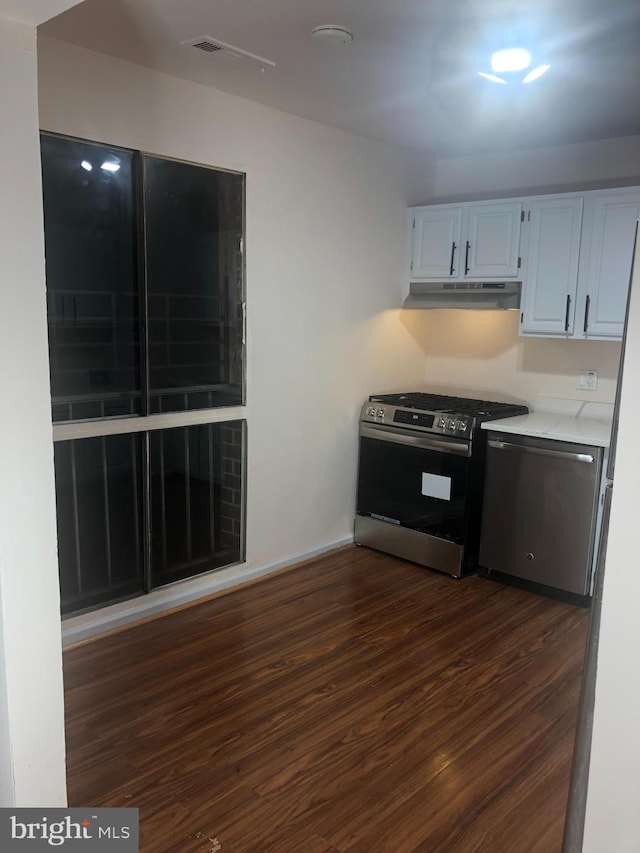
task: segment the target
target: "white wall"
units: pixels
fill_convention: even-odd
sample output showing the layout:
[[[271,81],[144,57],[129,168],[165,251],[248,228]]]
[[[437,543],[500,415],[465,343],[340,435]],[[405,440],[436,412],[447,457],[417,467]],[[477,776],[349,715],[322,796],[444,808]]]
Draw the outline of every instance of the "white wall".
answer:
[[[436,181],[437,159],[423,152],[411,150],[405,150],[404,156],[407,178],[407,191],[406,200],[407,206],[419,205],[423,203],[436,193]]]
[[[0,0],[0,18],[32,25],[38,25],[72,7],[79,4],[79,0]]]
[[[612,402],[614,398],[620,350],[620,344],[616,342],[571,341],[546,338],[519,337],[519,311],[468,311],[456,310],[416,311],[404,312],[403,321],[424,350],[426,383],[469,388],[472,393],[504,393],[532,403],[538,395],[582,400]],[[576,386],[578,369],[597,369],[598,385],[596,392],[577,391]]]
[[[636,257],[637,274],[633,286],[629,322],[630,332],[626,345],[616,463],[604,581],[598,653],[591,759],[583,851],[587,853],[636,853],[640,846],[640,684],[637,655],[640,644],[640,620],[637,615],[640,596],[640,557],[638,553],[638,474],[640,470],[640,446],[637,439],[637,426],[640,421],[640,394],[638,390],[638,367],[640,363],[640,245]]]
[[[66,803],[59,594],[57,578],[55,511],[46,322],[42,204],[38,134],[35,26],[0,21],[0,161],[3,171],[0,198],[0,556],[0,750],[0,806],[58,806]]]
[[[39,44],[41,128],[196,162],[247,171],[248,397],[246,411],[249,432],[248,485],[248,560],[245,569],[217,573],[218,577],[240,577],[253,567],[280,562],[344,539],[352,533],[357,453],[357,415],[367,393],[414,385],[423,375],[421,348],[400,320],[405,211],[408,185],[401,152],[233,96],[44,38]]]

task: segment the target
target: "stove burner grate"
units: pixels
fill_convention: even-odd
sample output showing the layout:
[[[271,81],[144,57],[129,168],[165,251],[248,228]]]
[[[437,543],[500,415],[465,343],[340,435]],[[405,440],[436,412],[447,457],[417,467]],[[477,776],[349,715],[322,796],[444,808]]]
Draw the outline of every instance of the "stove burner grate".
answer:
[[[436,394],[425,392],[410,392],[398,394],[372,395],[369,401],[385,403],[401,407],[434,412],[497,418],[503,416],[510,416],[527,412],[527,407],[515,404]]]

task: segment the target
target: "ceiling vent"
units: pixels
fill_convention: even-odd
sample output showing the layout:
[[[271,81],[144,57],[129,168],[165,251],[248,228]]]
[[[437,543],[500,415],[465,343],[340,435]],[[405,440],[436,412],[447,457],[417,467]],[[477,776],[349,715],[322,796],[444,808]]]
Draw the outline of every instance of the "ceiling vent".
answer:
[[[202,39],[191,45],[195,48],[203,51],[209,53],[224,49],[222,46],[207,39]]]
[[[270,60],[219,40],[206,35],[180,42],[182,46],[194,48],[210,55],[217,60],[229,63],[239,63],[252,65],[260,68],[264,70],[267,67],[275,67],[276,63]]]

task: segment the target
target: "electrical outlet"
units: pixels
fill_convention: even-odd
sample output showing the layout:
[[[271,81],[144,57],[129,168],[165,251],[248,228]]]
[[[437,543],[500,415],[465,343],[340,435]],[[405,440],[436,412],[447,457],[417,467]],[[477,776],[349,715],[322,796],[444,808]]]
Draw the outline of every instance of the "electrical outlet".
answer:
[[[577,389],[582,390],[595,391],[597,388],[597,370],[579,370],[577,376]]]

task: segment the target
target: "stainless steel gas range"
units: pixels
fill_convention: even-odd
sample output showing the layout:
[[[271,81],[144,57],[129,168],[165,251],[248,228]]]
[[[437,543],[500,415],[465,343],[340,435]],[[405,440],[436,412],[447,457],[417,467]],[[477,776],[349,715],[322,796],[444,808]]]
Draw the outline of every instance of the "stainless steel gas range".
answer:
[[[476,569],[479,544],[486,444],[486,432],[480,429],[482,422],[528,413],[525,405],[417,392],[401,394],[371,395],[361,411],[355,542],[410,560],[458,578]]]

